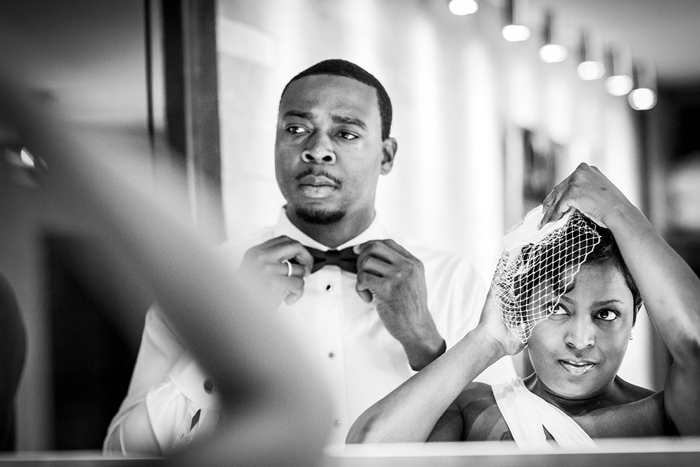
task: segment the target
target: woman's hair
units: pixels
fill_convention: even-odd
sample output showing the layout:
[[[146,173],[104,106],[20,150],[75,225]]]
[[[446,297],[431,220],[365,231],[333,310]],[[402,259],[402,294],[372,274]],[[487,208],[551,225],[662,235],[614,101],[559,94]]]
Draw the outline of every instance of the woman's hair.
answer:
[[[634,300],[633,323],[642,304],[642,299],[635,281],[627,267],[611,231],[596,224],[584,215],[580,215],[580,222],[597,233],[598,241],[586,255],[585,260],[581,263],[581,253],[575,249],[566,241],[557,241],[536,246],[530,245],[523,248],[522,255],[522,263],[528,263],[533,266],[515,281],[515,294],[524,310],[532,300],[534,295],[541,293],[542,284],[550,285],[557,297],[563,295],[571,284],[582,265],[603,264],[609,262],[621,272]],[[582,226],[575,223],[569,223],[566,228],[580,230]],[[569,231],[563,233],[561,237],[569,237]]]
[[[535,227],[542,217],[538,211],[533,210],[513,229],[504,238],[505,247],[497,264],[491,285],[504,323],[514,335],[523,342],[527,342],[535,325],[549,317],[562,296],[572,287],[576,276],[584,264],[601,264],[609,262],[620,271],[634,299],[633,320],[634,325],[642,300],[638,288],[624,260],[611,231],[596,224],[578,211],[572,212],[566,219],[551,226],[542,233],[534,234],[540,229]]]
[[[623,275],[625,282],[632,294],[634,302],[634,310],[633,323],[635,323],[638,312],[642,305],[643,301],[636,283],[623,258],[612,233],[609,229],[598,226],[586,218],[589,223],[594,225],[601,238],[600,241],[589,255],[584,263],[589,265],[600,264],[611,262]]]

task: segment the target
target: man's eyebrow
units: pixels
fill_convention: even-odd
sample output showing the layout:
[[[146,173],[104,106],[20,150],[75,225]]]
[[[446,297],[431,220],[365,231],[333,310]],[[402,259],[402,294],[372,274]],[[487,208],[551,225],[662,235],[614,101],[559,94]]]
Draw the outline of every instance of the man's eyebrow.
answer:
[[[285,112],[283,116],[286,117],[296,117],[309,120],[313,119],[313,113],[311,112],[295,110],[290,110],[286,112]]]
[[[353,125],[358,126],[366,131],[367,127],[364,121],[358,118],[336,115],[332,115],[332,119],[334,123],[343,124]]]

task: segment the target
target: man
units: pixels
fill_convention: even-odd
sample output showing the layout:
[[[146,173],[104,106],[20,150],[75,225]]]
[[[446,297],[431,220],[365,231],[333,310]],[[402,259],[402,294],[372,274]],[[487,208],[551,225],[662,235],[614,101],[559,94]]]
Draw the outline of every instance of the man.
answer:
[[[340,59],[320,62],[294,77],[283,91],[279,107],[275,151],[276,180],[287,202],[275,227],[259,232],[244,243],[246,248],[238,273],[257,288],[268,307],[308,344],[309,358],[323,369],[336,400],[331,443],[343,443],[349,426],[364,410],[443,353],[477,323],[485,293],[470,262],[456,256],[396,241],[378,221],[374,204],[378,179],[392,170],[398,142],[389,136],[392,112],[390,99],[379,81],[362,68]],[[217,418],[215,385],[205,377],[156,309],[148,312],[142,345],[127,397],[109,429],[104,449],[164,453],[189,442],[198,432],[210,430]],[[510,359],[496,364],[486,382],[497,382],[516,376]],[[140,442],[136,450],[129,445],[132,438]],[[241,247],[230,249],[238,258]]]

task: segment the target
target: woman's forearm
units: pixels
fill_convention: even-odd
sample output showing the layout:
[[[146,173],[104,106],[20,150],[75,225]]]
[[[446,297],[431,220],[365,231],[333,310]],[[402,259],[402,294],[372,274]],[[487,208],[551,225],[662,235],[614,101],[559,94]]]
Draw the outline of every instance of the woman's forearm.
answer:
[[[469,384],[484,370],[504,355],[502,348],[493,341],[481,328],[477,327],[444,354],[363,413],[351,427],[346,443],[422,442],[427,439],[437,421],[465,387]]]

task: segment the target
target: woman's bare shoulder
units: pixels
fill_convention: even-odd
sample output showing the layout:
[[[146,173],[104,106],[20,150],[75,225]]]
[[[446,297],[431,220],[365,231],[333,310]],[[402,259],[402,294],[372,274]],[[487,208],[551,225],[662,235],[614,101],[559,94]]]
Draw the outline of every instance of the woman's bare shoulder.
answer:
[[[461,410],[464,422],[463,439],[471,441],[504,440],[512,440],[510,433],[496,402],[491,386],[483,383],[472,383],[459,396],[457,402]]]
[[[487,404],[492,405],[496,403],[493,394],[491,386],[487,384],[479,382],[474,382],[470,384],[460,393],[455,402],[462,408],[476,404],[478,405],[483,404]]]
[[[436,424],[430,436],[427,441],[477,441],[511,439],[509,432],[499,410],[490,385],[482,383],[472,383],[462,391]]]
[[[615,377],[615,384],[619,387],[621,392],[630,400],[625,401],[629,403],[642,400],[654,395],[658,393],[654,391],[643,387],[635,385],[624,380],[618,376]]]

